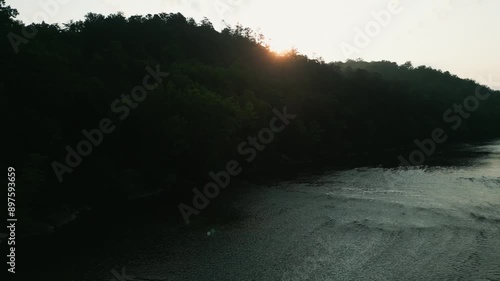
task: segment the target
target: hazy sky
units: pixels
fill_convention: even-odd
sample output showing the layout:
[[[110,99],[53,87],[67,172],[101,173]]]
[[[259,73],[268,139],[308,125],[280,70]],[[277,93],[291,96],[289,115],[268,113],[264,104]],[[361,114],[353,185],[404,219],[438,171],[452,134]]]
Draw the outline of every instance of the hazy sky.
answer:
[[[86,0],[6,0],[7,4],[17,9],[20,13],[19,19],[25,22],[39,22],[43,19],[51,23],[62,23],[74,19],[82,19],[87,12],[107,14],[119,11],[124,12],[126,16],[162,12],[181,12],[187,17],[192,17],[199,21],[205,16],[209,18],[217,29],[222,29],[224,21],[233,26],[237,23],[261,32],[267,39],[273,50],[281,51],[295,47],[302,53],[315,57],[321,57],[326,61],[343,61],[349,58],[362,58],[367,61],[376,60],[388,60],[400,63],[411,61],[417,66],[422,64],[449,71],[461,77],[473,79],[500,90],[500,70],[497,66],[500,62],[500,39],[498,32],[500,25],[500,1],[496,0],[309,0],[298,1],[284,0]]]

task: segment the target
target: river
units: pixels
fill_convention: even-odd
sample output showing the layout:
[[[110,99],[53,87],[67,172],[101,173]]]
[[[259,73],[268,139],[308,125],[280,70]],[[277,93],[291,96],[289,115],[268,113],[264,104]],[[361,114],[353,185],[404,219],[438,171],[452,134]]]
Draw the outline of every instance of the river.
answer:
[[[370,166],[329,170],[316,175],[306,174],[264,185],[255,185],[242,189],[229,205],[228,209],[235,214],[233,220],[190,226],[159,224],[157,220],[133,223],[113,234],[94,232],[98,238],[114,242],[88,248],[77,257],[59,258],[68,262],[64,268],[58,266],[58,261],[53,262],[55,267],[38,274],[40,280],[51,275],[56,280],[213,280],[500,280],[500,140],[481,144],[457,145],[431,158],[426,166],[410,167]]]

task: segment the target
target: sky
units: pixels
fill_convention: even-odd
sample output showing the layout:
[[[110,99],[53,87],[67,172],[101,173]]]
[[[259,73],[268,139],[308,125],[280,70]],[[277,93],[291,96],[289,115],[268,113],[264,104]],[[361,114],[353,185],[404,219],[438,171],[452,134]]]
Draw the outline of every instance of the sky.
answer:
[[[301,53],[314,58],[321,58],[327,62],[361,58],[366,61],[390,60],[401,64],[410,60],[414,66],[424,65],[450,72],[464,78],[469,78],[496,89],[500,89],[500,41],[497,30],[500,25],[500,1],[496,0],[309,0],[296,1],[292,0],[90,0],[7,0],[6,3],[20,12],[19,19],[26,23],[36,22],[61,23],[81,19],[89,12],[108,14],[120,11],[126,16],[152,14],[163,12],[179,12],[198,21],[206,17],[211,21],[216,29],[220,30],[227,24],[234,26],[239,23],[263,34],[272,50],[280,52],[295,48]]]

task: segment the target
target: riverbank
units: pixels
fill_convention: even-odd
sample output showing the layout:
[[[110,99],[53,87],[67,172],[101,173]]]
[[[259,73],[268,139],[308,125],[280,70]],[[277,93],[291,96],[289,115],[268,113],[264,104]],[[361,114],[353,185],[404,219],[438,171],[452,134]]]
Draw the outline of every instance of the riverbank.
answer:
[[[117,197],[109,203],[96,206],[85,205],[71,208],[66,206],[44,214],[39,212],[35,218],[25,218],[20,231],[20,239],[37,236],[46,236],[63,229],[68,225],[84,225],[90,221],[98,221],[100,217],[118,217],[122,215],[126,217],[130,209],[149,210],[153,213],[161,213],[162,217],[175,223],[182,223],[182,218],[177,206],[182,202],[190,202],[193,197],[192,189],[201,187],[207,183],[203,180],[180,182],[166,189],[159,189]],[[327,171],[349,169],[363,166],[395,168],[399,166],[398,156],[410,152],[413,146],[402,148],[333,155],[318,157],[313,161],[297,161],[283,157],[266,162],[266,158],[252,166],[244,167],[243,172],[240,176],[232,178],[232,181],[228,188],[223,190],[220,197],[213,201],[210,207],[203,211],[201,216],[202,220],[216,219],[222,212],[213,211],[226,203],[224,197],[231,194],[230,190],[239,190],[247,186],[258,184],[265,185],[276,181],[291,180],[301,175],[319,175]],[[486,142],[482,141],[468,144],[451,143],[438,150],[425,161],[424,165],[434,166],[439,165],[452,165],[459,166],[465,163],[462,159],[479,158],[489,153],[484,151],[476,151],[457,149],[457,147],[477,147]]]

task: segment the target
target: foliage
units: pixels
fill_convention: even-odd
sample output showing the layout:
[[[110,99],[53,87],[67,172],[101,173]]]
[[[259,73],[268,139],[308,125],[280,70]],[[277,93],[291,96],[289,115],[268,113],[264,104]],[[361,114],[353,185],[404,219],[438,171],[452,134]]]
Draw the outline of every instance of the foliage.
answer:
[[[274,108],[281,109],[285,106],[298,117],[266,150],[261,158],[272,164],[280,161],[282,155],[297,161],[311,161],[328,156],[411,145],[415,138],[427,138],[435,127],[446,127],[442,114],[455,103],[462,103],[465,97],[475,94],[478,84],[425,66],[415,67],[410,63],[348,61],[344,63],[329,63],[308,58],[294,50],[283,56],[276,55],[263,45],[261,36],[240,26],[217,32],[208,20],[198,23],[179,14],[159,14],[126,18],[120,14],[106,16],[90,13],[81,21],[72,21],[63,25],[35,24],[39,34],[26,44],[20,45],[20,52],[16,56],[11,49],[1,53],[4,117],[12,141],[6,159],[16,159],[16,166],[27,168],[26,175],[32,174],[43,199],[57,194],[55,201],[79,204],[96,202],[130,188],[132,182],[140,189],[164,188],[177,192],[190,191],[177,183],[189,180],[203,180],[209,171],[215,170],[237,156],[238,144],[268,125]],[[80,130],[97,128],[99,120],[110,114],[110,103],[141,83],[147,66],[157,65],[172,74],[110,135],[106,135],[102,144],[71,174],[59,185],[51,167],[52,161],[64,161],[66,145],[74,146],[84,138]],[[499,137],[500,101],[497,92],[452,135],[452,141]],[[21,34],[22,24],[14,24],[15,11],[1,2],[0,18],[3,33],[12,31]]]

